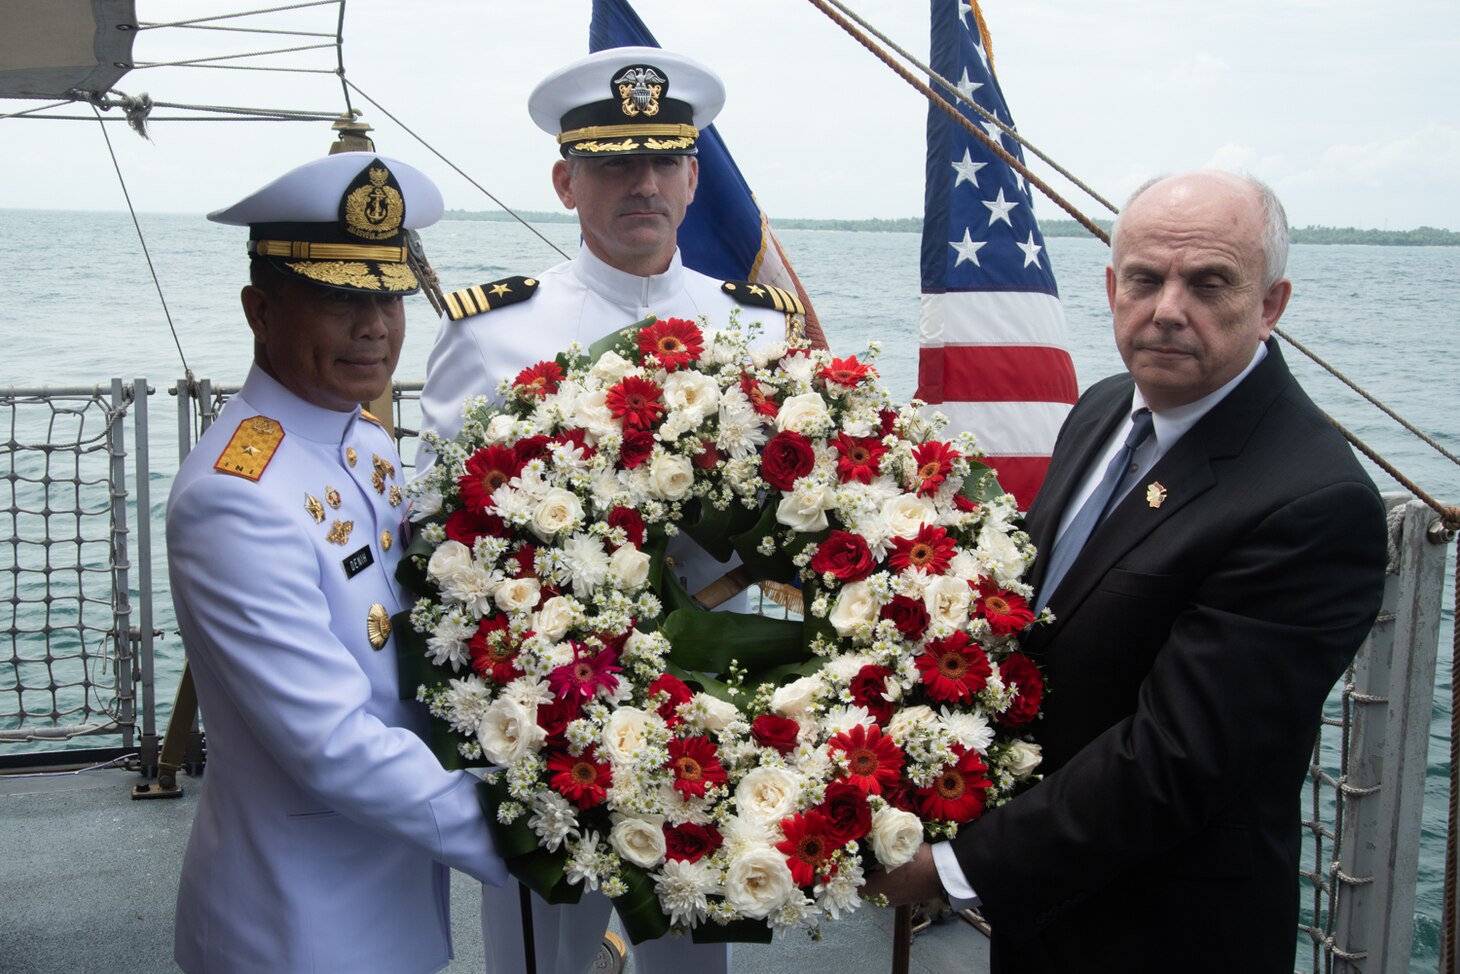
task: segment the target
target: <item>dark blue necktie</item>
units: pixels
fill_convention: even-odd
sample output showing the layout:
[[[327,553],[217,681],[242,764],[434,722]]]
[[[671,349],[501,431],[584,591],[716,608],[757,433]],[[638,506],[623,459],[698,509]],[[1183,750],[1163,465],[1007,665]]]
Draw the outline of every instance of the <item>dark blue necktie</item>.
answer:
[[[1132,428],[1123,445],[1109,463],[1101,480],[1054,546],[1040,589],[1036,610],[1042,609],[1065,575],[1106,513],[1127,475],[1135,451],[1152,432],[1153,422],[1150,410],[1142,407],[1132,415]]]

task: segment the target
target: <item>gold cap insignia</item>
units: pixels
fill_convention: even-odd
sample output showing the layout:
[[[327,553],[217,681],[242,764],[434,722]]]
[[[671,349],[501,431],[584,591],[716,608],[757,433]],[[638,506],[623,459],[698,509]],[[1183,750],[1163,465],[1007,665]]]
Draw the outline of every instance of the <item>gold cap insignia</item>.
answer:
[[[669,82],[656,68],[646,65],[635,65],[627,68],[613,81],[620,103],[620,109],[623,115],[631,118],[641,116],[648,118],[657,115],[660,110],[659,98],[666,92]]]
[[[1167,491],[1165,487],[1158,482],[1154,481],[1147,486],[1146,496],[1146,500],[1149,507],[1153,509],[1159,509],[1162,505],[1167,496]]]
[[[306,493],[305,498],[305,508],[316,523],[322,523],[325,517],[324,508],[320,501],[311,494]]]
[[[341,216],[347,232],[363,239],[377,241],[394,237],[401,228],[405,213],[405,204],[398,185],[386,166],[377,162],[364,168],[347,190],[341,204]]]
[[[242,421],[215,463],[213,468],[219,472],[238,476],[257,482],[273,458],[285,435],[285,431],[277,421],[261,416],[255,416]]]
[[[327,542],[339,545],[344,545],[348,543],[350,535],[353,529],[353,521],[342,521],[337,519],[332,522],[326,537]]]
[[[381,603],[373,603],[370,608],[367,615],[366,626],[367,634],[371,647],[377,650],[382,649],[391,635],[392,625],[389,614]]]

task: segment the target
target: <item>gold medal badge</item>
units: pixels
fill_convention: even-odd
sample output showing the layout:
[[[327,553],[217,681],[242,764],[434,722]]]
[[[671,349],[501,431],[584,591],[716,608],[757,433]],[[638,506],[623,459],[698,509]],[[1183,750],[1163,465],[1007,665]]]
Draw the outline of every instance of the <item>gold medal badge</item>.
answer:
[[[392,625],[389,614],[381,603],[373,603],[370,608],[367,615],[366,625],[367,637],[372,648],[379,650],[383,648],[388,640],[392,631]]]

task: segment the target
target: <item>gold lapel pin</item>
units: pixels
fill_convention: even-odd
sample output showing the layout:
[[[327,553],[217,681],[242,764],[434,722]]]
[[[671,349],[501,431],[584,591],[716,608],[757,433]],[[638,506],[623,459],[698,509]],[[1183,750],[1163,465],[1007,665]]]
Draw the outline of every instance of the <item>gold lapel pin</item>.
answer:
[[[1160,482],[1154,481],[1148,485],[1146,493],[1146,500],[1150,508],[1155,509],[1159,509],[1164,502],[1167,496],[1167,490]]]

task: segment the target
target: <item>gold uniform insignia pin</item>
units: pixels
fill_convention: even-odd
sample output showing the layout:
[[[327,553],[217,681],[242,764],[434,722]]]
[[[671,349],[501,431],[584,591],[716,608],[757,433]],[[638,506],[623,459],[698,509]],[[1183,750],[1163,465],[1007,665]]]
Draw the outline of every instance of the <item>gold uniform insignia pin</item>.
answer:
[[[306,493],[305,498],[305,508],[316,523],[322,523],[324,519],[325,515],[323,504],[313,495]]]
[[[357,460],[357,451],[352,447],[346,448],[346,459],[349,466],[353,468],[356,464]]]
[[[222,473],[238,476],[257,482],[275,455],[285,435],[285,431],[277,421],[261,416],[255,416],[242,420],[214,465],[214,469]]]
[[[331,486],[326,485],[325,498],[327,504],[333,509],[338,510],[343,502],[339,491]]]
[[[385,481],[379,469],[376,469],[371,476],[371,481],[374,488],[377,492],[383,494],[385,491]]]
[[[344,521],[336,519],[332,523],[326,537],[327,542],[343,546],[348,543],[350,535],[353,529],[353,521]]]
[[[400,487],[396,485],[392,485],[388,492],[388,499],[389,503],[392,507],[399,506],[403,500],[403,493]]]
[[[391,531],[387,530],[382,530],[380,540],[381,546],[384,551],[389,551],[393,545],[393,537]]]
[[[383,648],[391,635],[392,627],[390,617],[384,606],[379,603],[373,603],[367,613],[366,628],[368,639],[372,648],[379,650]]]
[[[1146,500],[1150,508],[1155,509],[1159,509],[1164,502],[1167,496],[1167,491],[1165,487],[1158,482],[1154,481],[1147,486],[1146,496]]]

